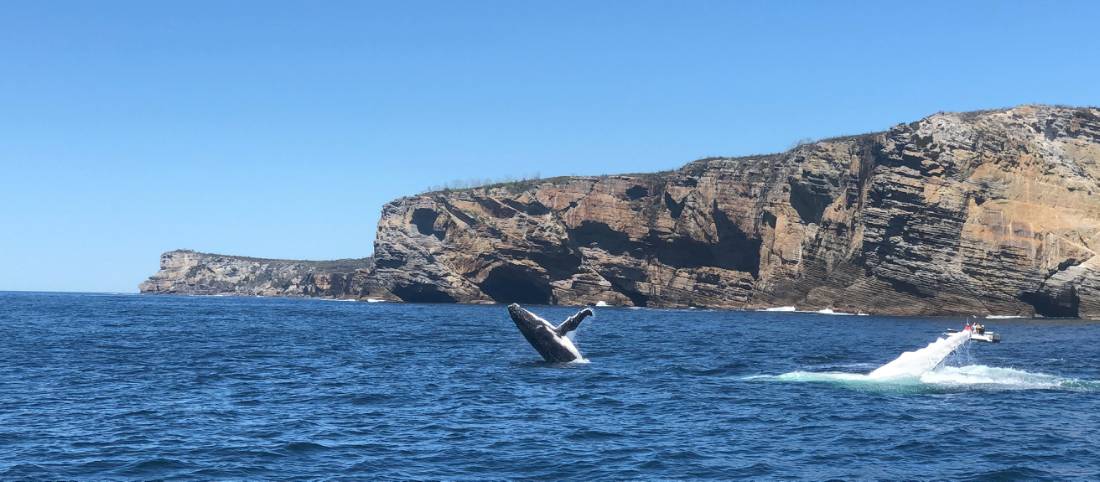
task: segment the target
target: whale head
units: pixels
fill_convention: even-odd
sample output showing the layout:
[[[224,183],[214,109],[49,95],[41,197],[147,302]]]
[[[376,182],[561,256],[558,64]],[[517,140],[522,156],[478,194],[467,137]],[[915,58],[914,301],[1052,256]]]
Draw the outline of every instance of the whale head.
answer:
[[[530,312],[524,309],[517,304],[513,303],[507,307],[510,316],[522,333],[535,333],[541,328],[545,327],[547,323]]]

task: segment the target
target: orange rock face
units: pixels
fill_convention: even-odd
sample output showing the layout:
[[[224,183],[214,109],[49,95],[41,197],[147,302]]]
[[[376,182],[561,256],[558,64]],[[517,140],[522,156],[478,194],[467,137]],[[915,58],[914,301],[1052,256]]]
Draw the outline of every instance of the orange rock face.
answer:
[[[410,301],[581,304],[603,302],[615,305],[675,307],[694,306],[745,308],[794,305],[798,308],[893,314],[978,314],[1100,317],[1100,269],[1095,254],[1100,241],[1100,109],[1024,106],[1013,109],[962,114],[942,113],[880,133],[821,141],[772,156],[700,159],[674,171],[657,174],[559,178],[405,197],[385,205],[375,245],[375,266],[360,292]]]

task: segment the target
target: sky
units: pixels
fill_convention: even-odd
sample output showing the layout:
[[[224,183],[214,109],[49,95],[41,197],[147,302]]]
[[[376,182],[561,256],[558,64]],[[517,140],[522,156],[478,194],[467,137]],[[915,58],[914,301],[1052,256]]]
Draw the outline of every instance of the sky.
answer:
[[[372,254],[375,228],[384,203],[443,183],[472,179],[625,173],[673,169],[699,157],[778,152],[801,140],[876,131],[940,111],[964,111],[1033,103],[1100,105],[1100,2],[613,1],[299,1],[8,1],[0,8],[0,290],[131,292],[157,269],[161,252],[182,248],[228,254],[297,259],[355,258]]]

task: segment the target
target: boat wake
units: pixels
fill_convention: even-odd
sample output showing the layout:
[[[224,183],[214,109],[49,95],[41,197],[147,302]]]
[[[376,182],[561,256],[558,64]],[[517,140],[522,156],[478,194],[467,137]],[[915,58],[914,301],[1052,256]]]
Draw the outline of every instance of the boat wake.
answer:
[[[759,376],[752,379],[788,382],[805,382],[828,383],[856,389],[875,391],[911,391],[915,392],[932,391],[1005,390],[1041,390],[1100,391],[1100,382],[1061,377],[1043,373],[1035,373],[1009,368],[990,367],[983,365],[970,365],[959,367],[944,367],[927,372],[916,377],[896,378],[888,379],[874,378],[867,374],[836,372],[821,372],[795,371],[776,376]]]
[[[1087,391],[1100,391],[1100,382],[1061,377],[1043,373],[1035,373],[1009,368],[1002,368],[976,364],[955,367],[943,365],[946,359],[969,343],[969,332],[960,332],[940,339],[919,350],[903,353],[892,361],[868,373],[794,371],[776,376],[755,376],[748,379],[790,382],[806,382],[829,383],[857,389],[899,391],[916,391],[939,390],[946,391],[969,390],[1032,390],[1037,389]]]

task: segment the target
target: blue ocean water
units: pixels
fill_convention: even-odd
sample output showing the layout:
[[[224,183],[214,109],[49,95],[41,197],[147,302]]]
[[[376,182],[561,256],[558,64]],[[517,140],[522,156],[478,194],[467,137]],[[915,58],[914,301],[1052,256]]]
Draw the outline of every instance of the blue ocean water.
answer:
[[[194,479],[413,478],[692,479],[697,478],[1100,479],[1100,323],[1071,320],[989,320],[989,327],[1004,334],[1003,344],[969,344],[946,361],[946,366],[917,378],[883,381],[861,377],[906,351],[921,348],[963,320],[722,311],[600,308],[577,332],[576,342],[588,363],[544,364],[512,324],[502,306],[420,305],[276,299],[81,294],[0,293],[0,479]],[[573,308],[531,307],[549,320],[563,320]]]

